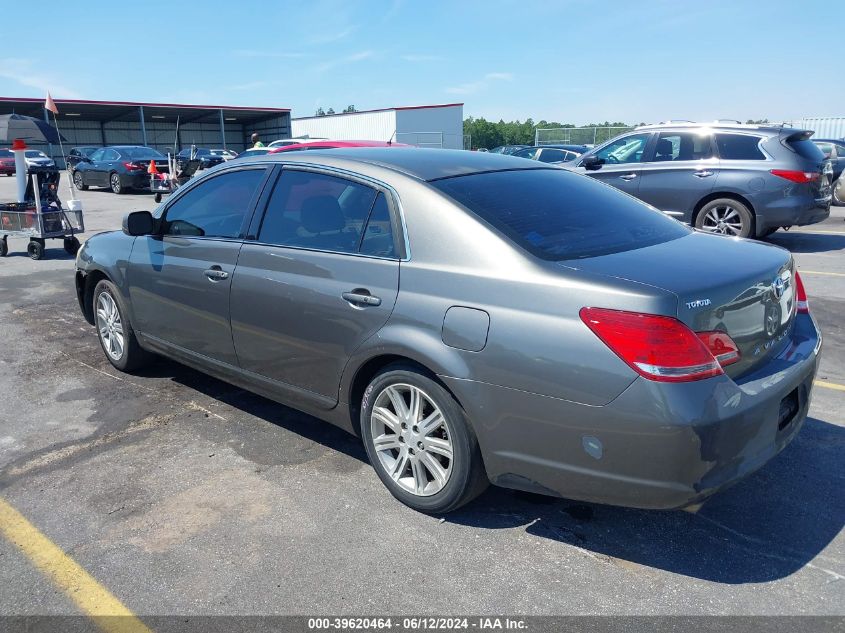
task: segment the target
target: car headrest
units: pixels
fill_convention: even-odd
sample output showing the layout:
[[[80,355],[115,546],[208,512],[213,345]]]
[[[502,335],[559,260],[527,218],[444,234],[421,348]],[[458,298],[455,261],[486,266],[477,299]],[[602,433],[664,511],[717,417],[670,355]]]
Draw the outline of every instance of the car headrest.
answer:
[[[657,141],[656,152],[657,155],[666,156],[671,156],[673,152],[673,144],[667,139],[660,139]]]
[[[333,196],[316,196],[303,201],[301,212],[301,224],[308,232],[316,234],[325,232],[342,230],[346,224],[345,218],[339,204]]]

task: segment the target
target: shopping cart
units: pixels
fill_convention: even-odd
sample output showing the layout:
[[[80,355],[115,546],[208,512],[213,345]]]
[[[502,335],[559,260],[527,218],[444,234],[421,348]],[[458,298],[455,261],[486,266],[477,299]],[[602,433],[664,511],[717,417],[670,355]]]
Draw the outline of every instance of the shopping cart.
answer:
[[[59,172],[55,167],[32,167],[27,170],[27,184],[25,202],[0,203],[0,257],[6,256],[8,252],[7,237],[29,237],[27,252],[33,260],[43,259],[46,239],[63,239],[64,250],[74,256],[80,247],[80,243],[76,235],[85,231],[82,209],[65,209],[58,196]]]

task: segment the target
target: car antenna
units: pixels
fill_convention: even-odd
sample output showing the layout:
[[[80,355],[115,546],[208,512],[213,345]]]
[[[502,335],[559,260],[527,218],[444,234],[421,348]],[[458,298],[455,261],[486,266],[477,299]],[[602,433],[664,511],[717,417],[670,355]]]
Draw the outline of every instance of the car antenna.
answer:
[[[391,145],[394,137],[396,134],[396,130],[394,127],[394,130],[387,142],[387,145]]]

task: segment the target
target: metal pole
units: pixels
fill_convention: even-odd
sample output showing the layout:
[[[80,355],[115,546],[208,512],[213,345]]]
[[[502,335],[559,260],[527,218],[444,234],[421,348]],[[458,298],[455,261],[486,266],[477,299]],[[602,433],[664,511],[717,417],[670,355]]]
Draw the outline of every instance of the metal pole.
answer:
[[[227,149],[226,143],[225,130],[224,115],[222,107],[219,111],[219,117],[221,137],[223,149]]]
[[[49,116],[50,112],[46,108],[43,108],[44,118],[45,122],[49,124],[50,122]],[[53,143],[48,143],[48,153],[51,159],[54,159],[53,155],[52,144]]]
[[[105,135],[104,125],[102,121],[99,122],[99,123],[101,138],[101,144],[102,146],[106,146]]]
[[[139,106],[139,116],[141,128],[142,138],[142,144],[147,147],[147,135],[145,126],[144,115],[144,110],[143,106]]]

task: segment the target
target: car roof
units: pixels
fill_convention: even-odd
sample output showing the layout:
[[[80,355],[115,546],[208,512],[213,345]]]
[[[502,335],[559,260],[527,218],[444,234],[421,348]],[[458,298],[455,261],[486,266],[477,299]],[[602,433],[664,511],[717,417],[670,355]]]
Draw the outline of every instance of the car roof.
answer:
[[[410,147],[404,148],[394,148],[386,147],[367,147],[328,149],[318,152],[285,152],[271,153],[254,159],[257,163],[273,159],[283,162],[321,163],[328,166],[345,167],[354,170],[356,164],[365,164],[388,169],[425,181],[486,172],[534,169],[558,169],[535,162],[516,157],[485,152],[472,152],[464,150],[430,149]]]
[[[332,140],[324,139],[299,143],[283,146],[274,147],[270,150],[274,153],[297,151],[313,147],[329,149],[334,148],[365,147],[410,147],[402,143],[393,143],[384,141],[362,140]]]
[[[778,124],[746,124],[736,121],[722,121],[707,122],[675,121],[670,121],[654,124],[641,125],[633,129],[637,131],[695,129],[703,128],[730,131],[743,131],[776,134],[782,133],[790,135],[796,133],[805,132],[809,130]]]

